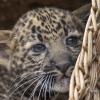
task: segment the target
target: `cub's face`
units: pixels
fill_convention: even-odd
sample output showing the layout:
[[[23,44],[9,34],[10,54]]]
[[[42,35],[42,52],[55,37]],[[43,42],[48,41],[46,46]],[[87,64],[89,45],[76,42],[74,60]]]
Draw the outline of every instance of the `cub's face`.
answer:
[[[22,99],[24,95],[26,95],[28,91],[29,93],[28,97],[30,98],[34,97],[43,98],[48,98],[52,97],[56,93],[67,93],[69,88],[70,78],[72,72],[78,55],[80,51],[82,41],[83,27],[83,26],[79,19],[78,19],[68,12],[60,9],[52,8],[41,8],[33,10],[27,13],[19,19],[13,30],[12,41],[11,45],[13,42],[14,44],[12,59],[11,64],[12,68],[16,68],[17,72],[21,74],[20,76],[20,80],[17,82],[17,86],[15,84],[15,90],[19,85],[19,87],[23,87],[24,85]]]

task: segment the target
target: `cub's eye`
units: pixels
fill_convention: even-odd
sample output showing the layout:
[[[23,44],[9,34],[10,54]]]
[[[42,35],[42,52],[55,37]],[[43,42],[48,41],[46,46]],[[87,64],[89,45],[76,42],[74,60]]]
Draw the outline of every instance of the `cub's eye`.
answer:
[[[46,46],[43,44],[35,44],[32,48],[33,51],[38,53],[41,52],[45,51],[46,50]]]
[[[67,38],[66,39],[66,44],[70,46],[76,46],[78,42],[78,37],[76,36],[71,36]]]

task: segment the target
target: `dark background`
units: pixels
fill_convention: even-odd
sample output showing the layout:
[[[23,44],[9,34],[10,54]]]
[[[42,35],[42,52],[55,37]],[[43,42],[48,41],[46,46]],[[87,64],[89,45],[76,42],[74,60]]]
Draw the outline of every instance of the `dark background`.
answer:
[[[0,0],[0,29],[11,29],[20,16],[26,12],[37,7],[51,6],[56,7],[57,7],[69,10],[71,11],[75,9],[80,7],[80,6],[84,5],[90,1],[91,0]]]

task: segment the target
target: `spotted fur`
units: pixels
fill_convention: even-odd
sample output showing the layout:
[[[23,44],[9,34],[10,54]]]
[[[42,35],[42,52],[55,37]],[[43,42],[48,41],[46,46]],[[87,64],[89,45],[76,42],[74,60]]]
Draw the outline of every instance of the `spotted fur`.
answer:
[[[46,8],[38,8],[28,12],[21,17],[16,24],[13,29],[13,32],[10,38],[11,40],[10,46],[11,50],[11,54],[9,58],[9,65],[5,69],[1,67],[2,73],[0,73],[2,77],[1,80],[5,80],[0,85],[0,90],[2,87],[2,91],[0,91],[0,98],[6,98],[10,100],[67,100],[68,97],[67,97],[70,80],[70,77],[75,64],[76,59],[79,53],[81,46],[84,27],[84,26],[80,20],[71,13],[68,11],[56,8],[50,8],[44,7]],[[4,88],[2,84],[5,84],[6,88],[7,89]],[[14,82],[10,88],[10,85],[13,80],[13,82]],[[2,95],[4,92],[7,95]]]

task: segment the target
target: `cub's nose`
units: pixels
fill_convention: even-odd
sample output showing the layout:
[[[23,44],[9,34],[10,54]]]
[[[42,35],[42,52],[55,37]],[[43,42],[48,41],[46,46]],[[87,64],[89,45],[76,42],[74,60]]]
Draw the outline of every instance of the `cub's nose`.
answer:
[[[68,69],[70,66],[70,64],[68,63],[64,64],[62,64],[56,65],[57,70],[58,70],[63,74],[65,74]]]
[[[53,61],[51,61],[51,65],[55,66],[57,70],[58,70],[63,74],[65,74],[68,69],[71,65],[70,63],[61,64],[57,64]]]

